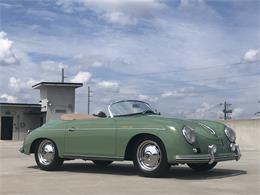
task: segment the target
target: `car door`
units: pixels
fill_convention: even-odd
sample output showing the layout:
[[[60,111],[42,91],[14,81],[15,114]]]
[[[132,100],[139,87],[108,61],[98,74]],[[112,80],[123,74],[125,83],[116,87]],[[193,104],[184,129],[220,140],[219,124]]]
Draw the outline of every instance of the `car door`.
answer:
[[[114,119],[110,118],[97,118],[99,119],[83,120],[77,120],[71,121],[67,130],[65,134],[65,151],[66,155],[77,156],[77,155],[82,156],[98,157],[100,156],[106,157],[115,156],[115,151],[116,135],[115,124]]]

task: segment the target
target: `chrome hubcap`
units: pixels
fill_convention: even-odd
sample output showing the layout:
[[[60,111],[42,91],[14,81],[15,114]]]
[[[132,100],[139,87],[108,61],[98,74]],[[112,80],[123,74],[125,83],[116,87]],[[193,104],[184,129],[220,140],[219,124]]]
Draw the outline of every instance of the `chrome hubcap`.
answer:
[[[38,150],[38,158],[41,164],[45,165],[49,165],[53,162],[55,154],[55,148],[52,142],[48,140],[45,140],[41,142],[39,147]]]
[[[139,145],[137,152],[137,160],[139,164],[142,169],[148,171],[152,171],[156,169],[159,165],[161,161],[161,152],[160,148],[157,143],[151,140],[146,140]]]

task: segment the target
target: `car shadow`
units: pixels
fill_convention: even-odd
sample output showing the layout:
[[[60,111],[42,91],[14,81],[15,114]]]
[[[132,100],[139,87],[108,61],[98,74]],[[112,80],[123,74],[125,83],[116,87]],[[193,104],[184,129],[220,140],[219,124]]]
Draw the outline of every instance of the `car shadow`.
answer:
[[[218,179],[237,176],[247,174],[247,171],[243,170],[229,169],[219,168],[215,168],[207,172],[200,172],[194,171],[188,167],[182,166],[172,166],[169,172],[164,178],[165,179],[171,179],[194,180]],[[120,175],[131,176],[138,175],[132,164],[119,164],[119,163],[108,165],[110,166],[104,167],[96,166],[95,164],[91,163],[64,163],[60,170],[59,171],[63,172],[86,173],[103,174]],[[40,169],[36,166],[31,166],[27,168]]]
[[[214,179],[218,179],[237,176],[247,174],[247,171],[243,170],[231,169],[219,168],[215,168],[209,171],[203,172],[201,172],[195,171],[188,167],[180,166],[182,167],[172,167],[169,174],[165,177],[168,178],[172,178],[186,180],[201,180]]]

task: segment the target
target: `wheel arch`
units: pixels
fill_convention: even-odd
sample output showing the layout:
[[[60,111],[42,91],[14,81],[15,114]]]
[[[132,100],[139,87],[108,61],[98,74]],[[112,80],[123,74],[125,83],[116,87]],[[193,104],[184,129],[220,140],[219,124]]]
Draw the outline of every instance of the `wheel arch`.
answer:
[[[59,149],[56,143],[53,139],[45,137],[40,137],[42,138],[38,138],[33,141],[30,147],[30,154],[33,153],[35,153],[35,150],[37,146],[41,141],[46,139],[52,141],[55,145],[56,148],[58,152],[58,156],[60,154]]]
[[[162,149],[165,150],[165,154],[167,159],[167,154],[165,145],[161,138],[156,135],[148,133],[139,133],[141,134],[137,134],[132,137],[127,144],[124,157],[124,160],[133,160],[132,158],[133,154],[133,150],[135,143],[136,145],[137,140],[138,140],[143,137],[152,137],[158,139],[162,144],[164,148]]]

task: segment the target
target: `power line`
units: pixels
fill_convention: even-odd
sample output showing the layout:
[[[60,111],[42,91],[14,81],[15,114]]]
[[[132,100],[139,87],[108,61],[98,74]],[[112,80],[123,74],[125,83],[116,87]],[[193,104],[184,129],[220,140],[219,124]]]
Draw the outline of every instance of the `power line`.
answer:
[[[233,88],[217,89],[204,90],[196,91],[192,91],[192,93],[206,93],[210,92],[223,91],[230,91],[228,92],[232,91],[241,90],[246,90],[252,88],[259,88],[260,86],[258,85],[254,85],[252,86],[237,88]],[[148,95],[159,95],[164,93],[165,92],[162,92],[158,93],[145,93]],[[190,92],[186,92],[188,96],[189,93]],[[172,90],[168,90],[166,91],[170,91]],[[185,95],[185,92],[181,92],[184,93]],[[173,89],[172,91],[174,91]],[[175,90],[176,92],[176,89]]]
[[[233,78],[241,78],[259,76],[260,74],[260,72],[256,72],[258,73],[248,74],[236,75],[232,76],[228,75],[215,78],[196,79],[192,80],[178,80],[170,81],[169,83],[169,79],[161,79],[160,77],[160,82],[164,82],[165,81],[167,83],[152,83],[154,84],[162,86],[164,85],[169,86],[167,85],[172,85],[172,83],[190,83],[204,81],[212,81],[228,79]],[[201,68],[197,68],[186,70],[176,70],[170,71],[172,70],[165,72],[167,71],[161,72],[148,73],[133,75],[135,74],[126,74],[126,75],[135,77],[136,76],[142,76],[154,74],[153,75],[161,74],[165,74],[175,72],[181,72],[197,70],[213,68],[218,68],[218,66],[210,66],[208,67]],[[245,62],[237,62],[239,63],[235,63],[228,65],[220,65],[223,66],[229,66],[241,64],[245,64]],[[259,62],[260,60],[253,62],[246,62],[248,63],[252,63]],[[146,77],[145,77],[141,79],[150,79]]]
[[[169,85],[173,83],[189,83],[193,82],[206,81],[211,81],[220,80],[234,78],[247,77],[256,76],[260,75],[260,72],[252,74],[241,75],[231,76],[227,76],[229,75],[215,78],[197,79],[193,80],[183,80],[171,81],[171,83],[169,83],[165,84],[165,85]],[[168,80],[164,80],[168,82],[170,81]],[[164,84],[159,83],[161,84],[159,85],[164,85]]]
[[[193,68],[182,70],[172,70],[157,72],[144,73],[136,74],[126,74],[129,76],[134,76],[132,77],[138,76],[136,77],[140,76],[153,75],[166,74],[170,73],[185,72],[202,70],[211,69],[216,69],[224,67],[234,66],[242,64],[251,64],[255,63],[260,62],[260,60],[257,60],[253,62],[248,62],[242,61],[234,63],[229,64],[215,65],[208,66],[204,67]]]
[[[252,85],[254,86],[250,86],[238,88],[234,88],[218,89],[203,90],[201,91],[192,91],[192,93],[205,93],[219,91],[232,91],[241,90],[245,90],[253,88],[259,88],[260,86],[258,85]],[[152,93],[144,93],[147,95],[160,95],[164,93],[165,91],[164,92]],[[81,97],[85,97],[83,96],[87,95],[87,93],[81,93],[77,94],[77,96]],[[109,93],[115,94],[115,92],[112,92],[112,91]],[[129,95],[129,93],[125,93],[125,94],[126,95]],[[124,93],[120,93],[120,94],[124,95],[124,94]],[[190,93],[186,92],[188,96],[188,94]],[[172,90],[168,90],[166,91],[170,91]],[[181,92],[184,93],[185,95],[185,92]],[[116,94],[117,93],[119,92],[116,92]],[[175,90],[176,92],[176,89]]]

